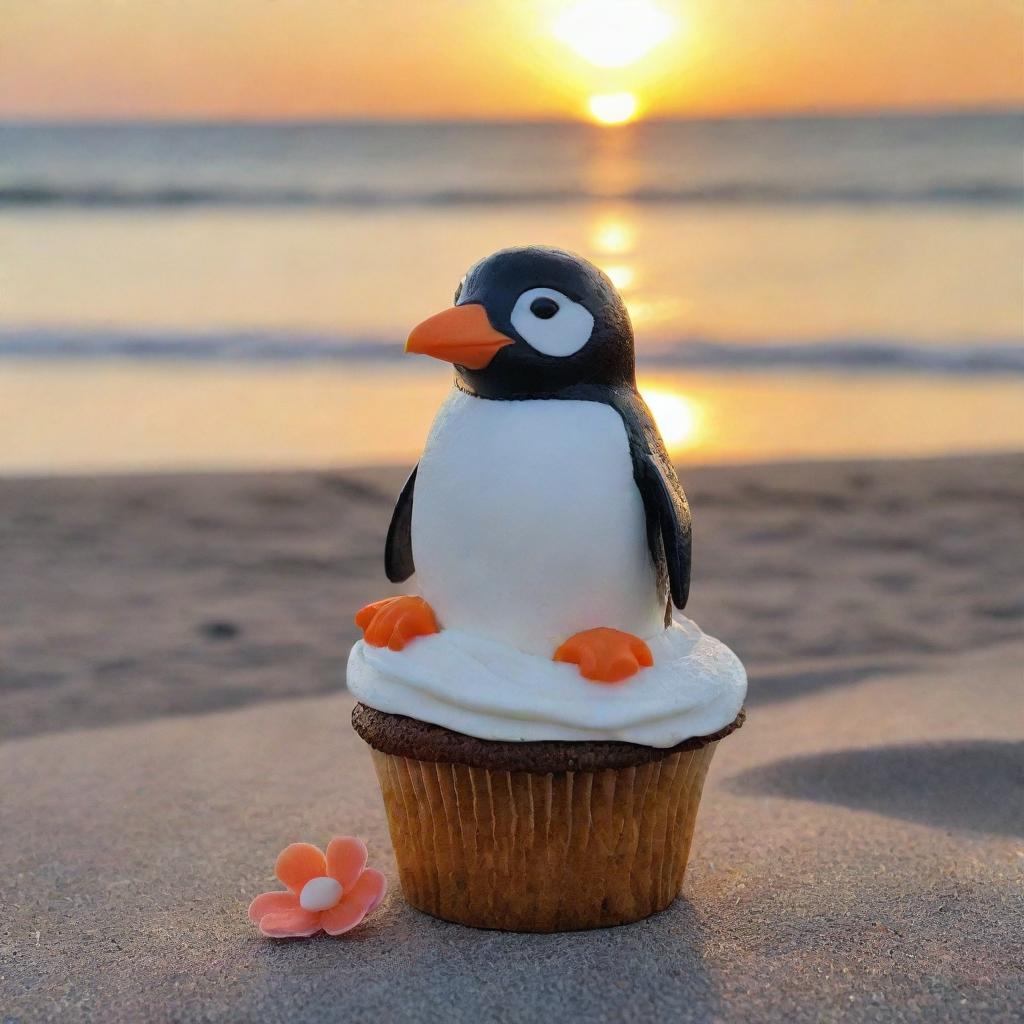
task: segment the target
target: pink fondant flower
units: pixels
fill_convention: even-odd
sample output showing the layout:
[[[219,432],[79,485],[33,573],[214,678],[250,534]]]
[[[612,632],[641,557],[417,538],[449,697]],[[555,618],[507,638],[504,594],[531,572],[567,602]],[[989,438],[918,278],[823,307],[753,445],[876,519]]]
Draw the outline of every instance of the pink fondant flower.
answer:
[[[306,843],[291,844],[278,857],[274,873],[289,890],[263,893],[252,902],[248,911],[250,919],[264,935],[275,938],[308,937],[322,930],[331,935],[339,935],[354,928],[381,903],[386,890],[386,878],[380,871],[366,867],[367,849],[364,841],[353,837],[335,837],[328,845],[326,855],[316,846]]]

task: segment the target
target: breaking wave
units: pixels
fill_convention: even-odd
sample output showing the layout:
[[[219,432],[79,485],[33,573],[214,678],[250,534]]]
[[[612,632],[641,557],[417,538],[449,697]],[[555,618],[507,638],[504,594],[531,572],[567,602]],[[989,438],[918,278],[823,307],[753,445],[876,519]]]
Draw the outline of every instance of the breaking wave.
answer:
[[[682,338],[669,342],[640,343],[637,360],[641,366],[691,369],[779,371],[786,370],[983,375],[988,374],[1024,374],[1024,344],[1015,339],[965,339],[958,343],[852,337],[809,340],[773,340]],[[26,328],[0,330],[0,358],[63,359],[118,359],[191,362],[320,363],[395,363],[403,356],[403,346],[397,341],[383,338],[265,332],[167,333]]]
[[[912,188],[895,188],[873,185],[787,185],[770,182],[723,182],[676,188],[640,188],[611,193],[568,188],[400,190],[168,185],[133,188],[103,184],[55,186],[30,182],[0,184],[0,207],[135,208],[174,208],[195,206],[321,208],[373,208],[393,206],[440,207],[586,203],[616,201],[641,204],[814,206],[819,205],[875,206],[880,205],[950,205],[995,206],[1020,205],[1024,200],[1024,189],[1017,184],[979,180],[949,180]]]

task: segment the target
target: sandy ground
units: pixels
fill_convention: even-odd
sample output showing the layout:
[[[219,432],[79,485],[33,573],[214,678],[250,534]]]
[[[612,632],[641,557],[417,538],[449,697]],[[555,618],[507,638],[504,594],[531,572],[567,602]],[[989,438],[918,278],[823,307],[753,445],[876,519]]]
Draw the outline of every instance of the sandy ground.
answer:
[[[0,481],[0,622],[0,738],[233,707],[273,699],[334,693],[340,684],[346,647],[358,636],[351,617],[359,606],[392,592],[383,577],[383,538],[405,469],[346,473],[182,476]],[[973,459],[681,469],[695,515],[695,563],[689,615],[729,644],[765,682],[781,668],[787,688],[815,689],[866,671],[1024,636],[1024,455]],[[810,667],[796,682],[790,669],[796,660]],[[815,662],[844,659],[820,672]]]
[[[0,752],[0,1020],[277,1020],[522,1021],[558,1016],[568,1020],[1017,1021],[1024,997],[1024,558],[1024,456],[922,462],[709,469],[683,473],[698,518],[693,616],[746,657],[752,676],[749,723],[715,755],[683,899],[647,923],[599,933],[540,937],[483,933],[434,921],[406,907],[396,888],[366,928],[343,939],[277,943],[258,938],[243,914],[249,897],[272,885],[272,860],[287,841],[361,833],[393,882],[396,875],[369,758],[346,724],[351,700],[339,690],[352,610],[380,593],[380,544],[401,471],[0,482],[1,573]]]

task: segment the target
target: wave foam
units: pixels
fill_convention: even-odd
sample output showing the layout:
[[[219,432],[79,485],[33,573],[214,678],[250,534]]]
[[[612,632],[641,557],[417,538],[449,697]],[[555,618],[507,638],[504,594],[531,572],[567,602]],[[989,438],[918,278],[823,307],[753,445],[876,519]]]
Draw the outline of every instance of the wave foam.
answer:
[[[720,205],[956,205],[989,206],[1019,205],[1024,199],[1024,190],[1017,184],[980,180],[949,180],[906,189],[872,185],[789,185],[770,182],[719,182],[679,188],[639,188],[611,193],[569,188],[471,189],[448,189],[412,191],[369,189],[316,190],[311,188],[168,185],[156,187],[130,188],[108,184],[60,186],[31,182],[0,184],[0,207],[151,208],[202,206],[260,207],[376,207],[399,206],[444,207],[468,205],[492,206],[582,203],[616,201],[641,204]]]
[[[850,372],[910,372],[940,374],[1024,374],[1024,345],[1012,339],[968,339],[955,343],[916,340],[850,337],[798,341],[684,338],[639,348],[638,361],[641,366],[720,370],[804,370]],[[403,345],[390,339],[268,332],[160,333],[25,328],[0,330],[0,358],[63,359],[126,359],[150,361],[299,363],[304,362],[367,363],[396,363],[403,355]]]

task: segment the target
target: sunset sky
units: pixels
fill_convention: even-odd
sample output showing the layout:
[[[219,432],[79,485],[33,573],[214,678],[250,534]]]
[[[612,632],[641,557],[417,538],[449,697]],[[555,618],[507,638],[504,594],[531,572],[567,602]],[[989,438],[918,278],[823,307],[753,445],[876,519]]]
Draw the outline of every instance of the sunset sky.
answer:
[[[644,6],[643,21],[627,33],[604,24],[616,16],[614,0],[507,0],[64,0],[3,0],[0,4],[0,116],[213,118],[242,117],[499,118],[581,116],[589,109],[625,112],[631,97],[640,112],[659,116],[799,110],[1003,105],[1024,99],[1024,0],[652,0]]]

